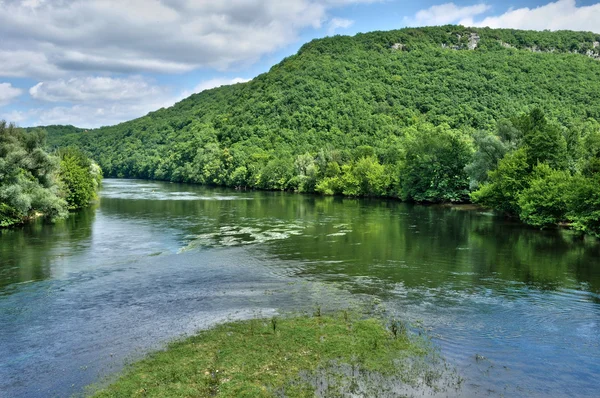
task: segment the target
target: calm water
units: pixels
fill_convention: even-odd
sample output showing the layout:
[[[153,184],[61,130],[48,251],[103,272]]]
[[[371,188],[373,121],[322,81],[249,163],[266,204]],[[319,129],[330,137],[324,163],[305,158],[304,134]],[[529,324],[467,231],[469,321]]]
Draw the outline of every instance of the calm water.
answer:
[[[566,232],[533,230],[475,210],[414,206],[385,200],[360,200],[259,192],[239,192],[184,185],[126,180],[105,180],[99,205],[55,225],[34,224],[22,229],[0,232],[0,397],[68,396],[120,369],[125,361],[132,360],[176,337],[221,321],[323,306],[331,309],[356,299],[377,301],[391,314],[423,326],[465,380],[461,396],[597,396],[600,389],[600,246],[592,240],[576,240]]]

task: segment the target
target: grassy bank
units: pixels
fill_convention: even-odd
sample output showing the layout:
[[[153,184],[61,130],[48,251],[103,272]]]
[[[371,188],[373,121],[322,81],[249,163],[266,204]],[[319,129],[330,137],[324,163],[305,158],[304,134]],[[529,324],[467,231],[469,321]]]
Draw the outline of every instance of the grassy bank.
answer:
[[[155,353],[131,366],[115,383],[95,393],[94,397],[266,397],[281,396],[292,397],[343,396],[349,392],[367,388],[363,384],[371,382],[377,389],[382,388],[382,380],[414,386],[419,383],[430,389],[441,374],[413,366],[415,358],[425,358],[428,353],[427,346],[421,339],[409,336],[404,325],[398,322],[385,322],[379,319],[360,319],[345,312],[334,315],[317,315],[253,320],[223,324],[187,339],[173,343],[165,350]]]

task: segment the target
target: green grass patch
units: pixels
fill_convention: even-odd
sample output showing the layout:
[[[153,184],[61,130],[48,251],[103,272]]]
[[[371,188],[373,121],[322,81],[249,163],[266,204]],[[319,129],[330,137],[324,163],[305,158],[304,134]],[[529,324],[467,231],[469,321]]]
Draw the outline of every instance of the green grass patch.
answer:
[[[358,369],[360,374],[376,376],[373,380],[384,378],[407,381],[420,381],[439,376],[432,373],[404,374],[408,368],[400,364],[403,360],[426,357],[429,351],[423,339],[408,336],[405,328],[393,322],[387,325],[380,319],[355,319],[346,312],[334,315],[302,316],[249,320],[223,324],[192,337],[170,344],[166,350],[157,352],[130,366],[118,380],[106,388],[95,393],[95,397],[302,397],[314,397],[326,379],[327,389],[335,388],[335,378],[322,378],[329,368],[337,375],[337,381],[344,384],[343,379],[355,378]]]

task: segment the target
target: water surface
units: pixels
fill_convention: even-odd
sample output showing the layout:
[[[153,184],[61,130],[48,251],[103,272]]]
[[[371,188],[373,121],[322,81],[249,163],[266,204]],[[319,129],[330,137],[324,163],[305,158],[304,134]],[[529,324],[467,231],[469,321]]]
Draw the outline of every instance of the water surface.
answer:
[[[125,180],[105,180],[99,204],[52,226],[39,223],[0,233],[0,395],[8,397],[30,396],[68,396],[120,369],[125,361],[132,360],[172,339],[221,321],[324,306],[332,309],[354,300],[375,300],[389,315],[405,319],[424,328],[465,380],[461,396],[597,396],[600,385],[600,245],[591,239],[582,240],[562,231],[540,231],[472,209],[436,206],[415,206],[392,201],[322,197],[268,192],[240,192],[187,185]]]

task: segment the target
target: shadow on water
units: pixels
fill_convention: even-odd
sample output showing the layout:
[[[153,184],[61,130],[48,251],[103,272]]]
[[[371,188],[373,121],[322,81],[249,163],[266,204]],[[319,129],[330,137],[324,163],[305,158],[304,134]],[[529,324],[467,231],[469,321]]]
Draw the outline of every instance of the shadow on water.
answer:
[[[89,208],[72,214],[66,219],[52,224],[39,220],[21,227],[10,229],[0,229],[0,294],[4,293],[3,289],[19,283],[44,280],[52,277],[54,263],[64,257],[69,257],[78,252],[84,251],[91,243],[92,227],[95,217],[95,208]]]

